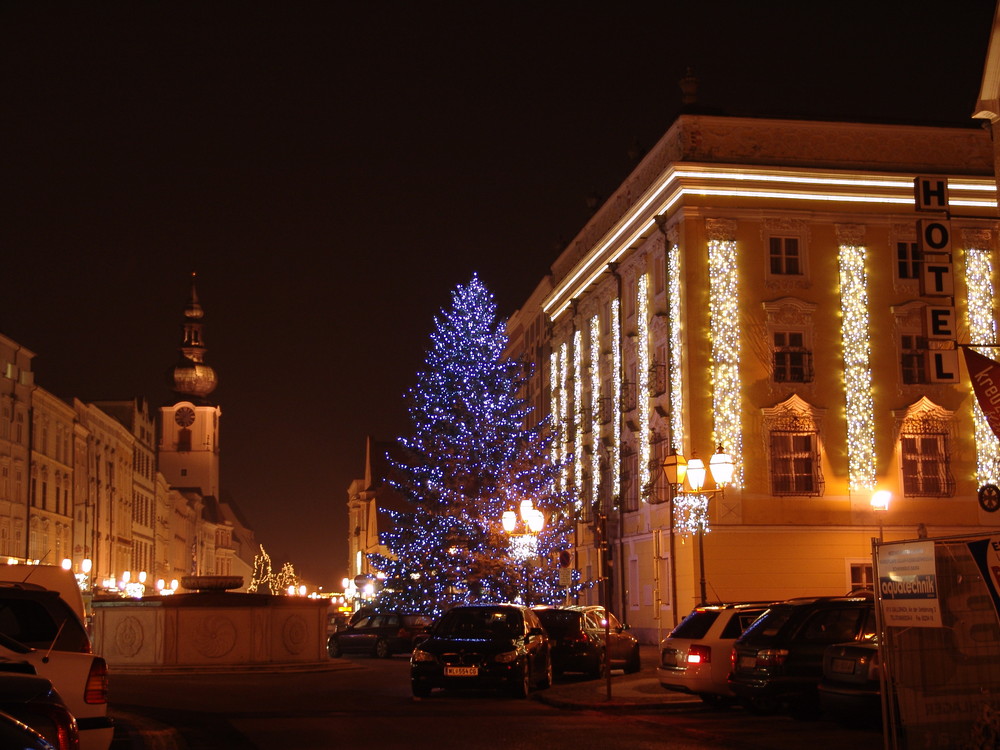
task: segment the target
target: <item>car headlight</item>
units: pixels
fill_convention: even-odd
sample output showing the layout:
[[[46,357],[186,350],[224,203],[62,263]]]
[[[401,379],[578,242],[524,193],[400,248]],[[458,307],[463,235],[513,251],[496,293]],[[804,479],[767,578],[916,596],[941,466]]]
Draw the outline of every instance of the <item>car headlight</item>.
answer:
[[[435,661],[435,657],[429,652],[417,648],[412,652],[411,659],[412,663],[425,662],[431,662]]]
[[[499,653],[494,658],[496,662],[503,663],[510,663],[516,661],[518,654],[516,650],[511,650],[511,651]]]

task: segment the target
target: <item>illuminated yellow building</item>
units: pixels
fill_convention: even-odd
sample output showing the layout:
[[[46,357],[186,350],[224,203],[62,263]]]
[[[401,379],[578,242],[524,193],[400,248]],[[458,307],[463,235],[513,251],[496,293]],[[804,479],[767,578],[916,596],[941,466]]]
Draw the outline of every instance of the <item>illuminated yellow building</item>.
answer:
[[[702,599],[729,601],[841,594],[871,581],[871,540],[943,536],[1000,527],[1000,515],[979,504],[978,488],[1000,482],[999,443],[978,411],[961,355],[962,344],[996,344],[996,191],[990,133],[980,128],[943,128],[682,115],[557,259],[551,273],[509,323],[511,352],[535,363],[533,405],[553,415],[558,437],[553,458],[566,464],[560,482],[578,497],[575,565],[585,581],[596,582],[581,600],[599,602],[605,595],[645,642],[653,642]],[[720,447],[733,458],[733,480],[724,490],[707,479],[705,495],[668,485],[661,465],[672,451],[707,462]],[[603,568],[594,531],[605,514],[612,566]],[[892,493],[888,510],[875,511],[870,500],[877,489]],[[599,582],[610,571],[609,590]]]

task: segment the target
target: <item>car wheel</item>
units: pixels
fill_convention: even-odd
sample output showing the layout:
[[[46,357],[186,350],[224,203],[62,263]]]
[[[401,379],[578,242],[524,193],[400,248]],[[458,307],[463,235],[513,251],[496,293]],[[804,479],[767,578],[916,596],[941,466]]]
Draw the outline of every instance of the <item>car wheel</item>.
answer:
[[[526,698],[529,694],[531,690],[531,675],[529,666],[526,662],[521,671],[520,675],[515,677],[511,687],[511,693],[514,698]]]
[[[416,680],[411,680],[411,687],[413,696],[419,698],[425,698],[431,695],[432,688],[424,682]]]
[[[551,663],[551,659],[547,659],[545,673],[539,685],[540,688],[549,688],[553,683],[553,668]]]
[[[625,673],[630,674],[639,672],[641,667],[640,655],[638,645],[636,645],[625,664],[624,671]]]
[[[772,715],[778,713],[781,708],[781,702],[774,698],[769,696],[755,696],[741,698],[740,703],[750,712],[757,715]]]
[[[342,651],[339,643],[336,638],[330,638],[328,641],[328,653],[331,658],[338,658],[342,655]]]
[[[389,658],[392,654],[388,641],[380,637],[376,642],[374,648],[374,655],[379,658]]]

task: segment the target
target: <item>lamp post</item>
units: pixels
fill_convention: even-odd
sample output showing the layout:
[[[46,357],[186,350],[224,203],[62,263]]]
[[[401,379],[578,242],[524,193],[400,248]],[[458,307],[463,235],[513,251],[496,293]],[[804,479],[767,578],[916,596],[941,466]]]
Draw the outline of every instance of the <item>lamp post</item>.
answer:
[[[537,538],[543,529],[545,522],[543,513],[534,507],[532,500],[526,499],[520,502],[519,514],[511,509],[502,513],[501,522],[504,530],[509,537],[512,557],[521,561],[524,567],[524,596],[526,605],[530,605],[531,592],[530,587],[530,561],[537,556]],[[522,530],[517,534],[519,522]]]
[[[689,511],[695,511],[697,520],[695,524],[698,538],[698,551],[700,586],[700,604],[706,604],[707,598],[704,553],[704,538],[708,515],[708,504],[712,495],[724,492],[727,485],[731,483],[735,467],[731,456],[719,445],[706,467],[703,460],[697,457],[696,452],[689,461],[675,450],[664,460],[663,470],[668,482],[673,489],[675,497],[686,497],[695,503],[688,506]],[[705,480],[710,475],[714,480],[716,489],[704,489]],[[690,490],[682,489],[686,480]]]
[[[871,507],[878,519],[879,529],[879,542],[884,542],[883,527],[883,516],[888,510],[892,495],[890,491],[886,490],[878,490],[873,493],[870,502]]]

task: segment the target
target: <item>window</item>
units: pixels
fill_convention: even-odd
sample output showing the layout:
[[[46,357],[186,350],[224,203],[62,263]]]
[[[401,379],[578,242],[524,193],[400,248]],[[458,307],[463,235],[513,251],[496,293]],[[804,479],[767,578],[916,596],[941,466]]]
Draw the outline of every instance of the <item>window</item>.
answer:
[[[773,334],[774,346],[773,358],[774,382],[794,382],[803,383],[812,381],[812,371],[811,352],[804,346],[805,338],[804,332],[799,331],[778,331]]]
[[[927,342],[925,337],[911,334],[903,334],[900,339],[901,345],[901,365],[902,383],[907,384],[921,384],[927,382]]]
[[[811,495],[818,494],[817,472],[817,435],[813,432],[774,431],[770,433],[772,492],[776,495]]]
[[[771,275],[802,275],[803,271],[798,237],[783,237],[771,236],[769,240],[769,267]]]
[[[920,277],[922,257],[917,242],[905,241],[897,241],[897,277],[900,279],[907,279],[918,280]]]
[[[851,590],[863,589],[865,588],[874,589],[873,567],[871,563],[851,563],[850,568],[850,586]]]
[[[902,466],[904,494],[908,496],[942,497],[952,495],[952,490],[946,445],[946,435],[942,433],[907,434],[903,433],[901,437]]]

